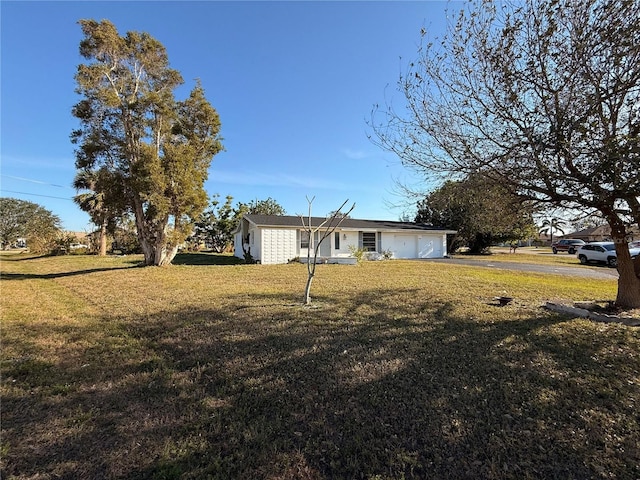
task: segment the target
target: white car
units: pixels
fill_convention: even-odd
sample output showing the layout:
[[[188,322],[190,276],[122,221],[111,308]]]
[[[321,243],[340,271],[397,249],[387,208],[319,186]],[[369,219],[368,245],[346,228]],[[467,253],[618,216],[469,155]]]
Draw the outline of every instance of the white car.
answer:
[[[606,263],[610,267],[617,267],[617,256],[614,242],[593,242],[584,245],[579,248],[577,252],[577,257],[582,264],[586,264],[590,262]],[[640,254],[640,248],[631,248],[629,249],[632,259]]]

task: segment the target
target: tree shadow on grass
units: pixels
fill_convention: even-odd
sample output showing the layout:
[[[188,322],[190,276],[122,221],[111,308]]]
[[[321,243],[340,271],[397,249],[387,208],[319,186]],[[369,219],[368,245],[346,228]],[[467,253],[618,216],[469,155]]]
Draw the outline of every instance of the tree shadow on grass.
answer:
[[[238,265],[245,264],[244,260],[238,258],[228,254],[222,254],[199,252],[192,253],[181,253],[177,254],[172,263],[175,265]]]
[[[369,290],[353,297],[320,298],[324,307],[311,309],[293,305],[282,295],[242,295],[217,309],[170,311],[123,321],[104,316],[110,327],[91,343],[69,344],[66,363],[48,366],[37,382],[10,362],[4,364],[3,429],[8,445],[2,468],[5,477],[27,478],[43,473],[64,478],[606,478],[637,478],[639,471],[637,404],[640,396],[637,384],[629,381],[640,361],[629,353],[639,340],[622,327],[598,325],[599,335],[584,323],[565,322],[566,317],[541,312],[515,319],[477,322],[460,316],[453,304],[424,298],[424,292],[412,289]]]
[[[119,270],[133,268],[138,265],[133,266],[117,266],[102,268],[95,268],[80,270],[65,272],[49,273],[45,274],[25,273],[16,273],[0,272],[0,279],[5,280],[21,280],[44,279],[52,279],[75,276],[107,271]]]

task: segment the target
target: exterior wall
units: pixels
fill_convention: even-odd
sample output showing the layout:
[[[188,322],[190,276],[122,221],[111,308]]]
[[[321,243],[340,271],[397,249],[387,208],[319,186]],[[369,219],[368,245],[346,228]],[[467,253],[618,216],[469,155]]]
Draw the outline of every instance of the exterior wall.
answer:
[[[286,263],[295,257],[306,258],[306,248],[303,252],[300,248],[300,228],[282,228],[274,227],[270,228],[256,227],[247,223],[235,235],[234,255],[243,259],[242,243],[249,234],[249,245],[251,254],[253,258],[263,264],[279,264]],[[414,259],[419,258],[440,258],[447,255],[446,242],[446,234],[440,234],[425,232],[408,233],[398,232],[376,232],[376,248],[378,252],[391,251],[394,258]],[[361,248],[360,231],[338,230],[333,233],[321,244],[319,256],[327,258],[346,258],[351,257],[350,247],[355,248]],[[335,233],[339,235],[339,248],[336,248]]]
[[[286,263],[297,256],[298,248],[296,230],[292,229],[265,228],[260,230],[261,237],[260,244],[260,260],[262,264],[279,264]],[[254,255],[254,258],[259,258]]]
[[[350,246],[357,249],[359,240],[357,231],[338,231],[340,238],[340,248],[338,249],[335,248],[335,238],[332,238],[332,256],[339,257],[347,257],[351,256],[350,250]]]
[[[233,241],[234,241],[234,256],[240,258],[244,258],[244,254],[242,248],[243,236],[242,231],[239,231],[235,233]]]
[[[333,235],[329,235],[319,246],[318,251],[318,257],[330,257],[331,255],[333,245],[331,244],[334,240]],[[322,238],[324,232],[320,231],[321,232],[316,232],[314,240],[314,247],[316,246],[318,241]]]
[[[249,241],[248,245],[250,253],[253,259],[257,261],[262,261],[261,256],[261,233],[259,228],[255,227],[248,229]]]

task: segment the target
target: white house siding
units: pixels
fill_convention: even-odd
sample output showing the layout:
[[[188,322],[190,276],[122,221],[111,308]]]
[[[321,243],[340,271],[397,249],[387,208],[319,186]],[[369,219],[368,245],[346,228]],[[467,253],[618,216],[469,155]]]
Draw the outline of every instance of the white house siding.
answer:
[[[340,237],[340,248],[338,249],[335,248],[335,236],[331,237],[332,256],[337,257],[348,257],[351,255],[350,248],[351,246],[357,249],[359,240],[358,233],[357,231],[337,231]]]
[[[258,228],[249,228],[249,243],[248,245],[252,258],[257,261],[261,261],[261,230]]]
[[[234,238],[234,256],[239,258],[243,258],[244,254],[242,249],[242,245],[243,239],[242,231],[239,231],[235,233]]]
[[[318,252],[319,257],[330,257],[332,249],[332,243],[334,239],[333,235],[330,235],[322,241],[319,245]],[[314,236],[314,247],[317,243],[323,236],[324,232],[317,232]]]
[[[261,234],[259,228],[250,228],[244,232],[241,229],[234,234],[234,256],[240,258],[244,258],[244,254],[243,247],[249,247],[251,255],[254,259],[259,260],[260,258],[260,241],[259,239]],[[249,237],[249,244],[245,243],[247,234]]]
[[[261,247],[262,245],[260,260],[262,264],[279,264],[286,263],[297,256],[297,241],[296,230],[292,229],[286,229],[266,228],[262,230]]]

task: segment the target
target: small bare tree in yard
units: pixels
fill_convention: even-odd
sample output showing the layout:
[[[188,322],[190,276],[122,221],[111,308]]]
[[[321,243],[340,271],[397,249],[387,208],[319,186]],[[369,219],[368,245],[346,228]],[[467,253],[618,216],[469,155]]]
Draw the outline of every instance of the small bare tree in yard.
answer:
[[[315,273],[319,248],[323,241],[333,233],[338,227],[349,215],[355,207],[355,202],[346,213],[341,210],[346,206],[348,199],[344,201],[342,205],[317,226],[313,226],[312,217],[312,204],[315,198],[307,198],[308,206],[308,214],[306,222],[304,215],[299,215],[302,222],[303,230],[309,234],[309,246],[307,250],[307,266],[308,276],[305,289],[304,300],[304,305],[310,305],[311,301],[310,292],[311,286]],[[323,231],[315,245],[314,243],[314,237],[319,231]],[[310,255],[313,249],[313,257]]]

